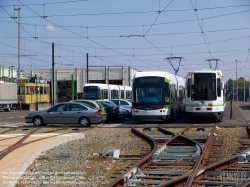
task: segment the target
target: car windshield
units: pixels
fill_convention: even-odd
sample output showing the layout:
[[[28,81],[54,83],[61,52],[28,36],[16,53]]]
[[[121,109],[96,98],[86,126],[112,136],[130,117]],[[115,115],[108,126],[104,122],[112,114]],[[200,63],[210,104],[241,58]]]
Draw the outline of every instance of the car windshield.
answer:
[[[84,101],[72,101],[74,102],[78,102],[92,109],[96,109],[96,107],[90,105]]]
[[[92,109],[96,109],[97,108],[83,102],[80,103]]]
[[[103,104],[97,101],[95,102],[97,103],[99,107],[104,108],[104,106],[102,105]]]
[[[103,101],[109,104],[115,106],[113,107],[118,107],[118,105],[111,101]]]
[[[109,103],[103,101],[101,102],[104,106],[108,107],[113,108],[113,105]]]

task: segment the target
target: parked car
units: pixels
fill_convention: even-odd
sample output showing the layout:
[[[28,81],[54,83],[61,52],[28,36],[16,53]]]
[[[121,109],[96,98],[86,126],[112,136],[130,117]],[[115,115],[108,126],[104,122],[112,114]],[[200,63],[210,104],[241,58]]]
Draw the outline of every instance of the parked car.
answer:
[[[84,127],[89,126],[92,124],[96,123],[100,123],[102,121],[102,117],[101,110],[96,108],[92,108],[88,106],[78,102],[66,102],[62,103],[59,103],[56,105],[46,110],[39,111],[33,112],[28,113],[25,118],[26,123],[33,123],[34,126],[38,126],[50,124],[79,124]]]
[[[126,99],[126,101],[130,101],[128,102],[132,103],[132,99]]]
[[[131,109],[132,107],[132,103],[131,102],[124,99],[111,99],[110,101],[114,102],[114,103],[120,107]]]
[[[104,102],[110,103],[110,104],[119,108],[119,112],[118,113],[119,119],[122,119],[132,116],[132,110],[127,108],[120,107],[115,103],[111,100],[104,100]]]
[[[119,106],[118,106],[114,103],[112,103],[108,101],[104,100],[102,100],[98,101],[100,100],[96,101],[96,102],[100,103],[99,102],[104,106],[107,113],[107,118],[106,122],[108,122],[112,120],[118,119],[119,117]]]
[[[87,104],[98,109],[101,109],[102,116],[102,120],[103,122],[106,121],[107,117],[107,114],[104,106],[99,102],[97,102],[93,100],[80,99],[78,100],[73,100],[69,102],[80,102],[86,104]]]
[[[119,107],[119,112],[121,110],[125,110],[127,114],[128,115],[124,118],[131,117],[132,117],[132,109],[125,108],[121,107]]]
[[[120,119],[125,119],[132,116],[132,114],[131,110],[130,110],[126,108],[119,107],[119,114],[118,114]]]
[[[119,106],[119,108],[123,108],[127,109],[128,113],[129,113],[129,117],[132,117],[132,103],[124,99],[111,99],[110,101],[114,102],[115,104]]]

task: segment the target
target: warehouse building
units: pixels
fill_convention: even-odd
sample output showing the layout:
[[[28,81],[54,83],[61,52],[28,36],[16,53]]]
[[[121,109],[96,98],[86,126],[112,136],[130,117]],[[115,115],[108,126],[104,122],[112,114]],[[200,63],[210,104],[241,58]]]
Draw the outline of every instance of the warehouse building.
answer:
[[[62,102],[71,100],[71,93],[72,83],[74,83],[74,87],[75,99],[81,99],[83,96],[83,86],[87,83],[99,83],[114,84],[119,85],[132,86],[132,79],[134,74],[136,70],[129,67],[119,66],[99,66],[93,67],[88,68],[88,74],[86,69],[76,69],[78,68],[70,69],[55,69],[54,74],[54,103]],[[53,73],[51,68],[49,69],[36,69],[32,70],[26,69],[20,71],[20,79],[25,79],[29,82],[35,75],[39,79],[39,83],[50,82],[51,84]],[[4,66],[0,66],[0,81],[9,82],[18,82],[17,77],[17,70],[12,67],[6,68]]]

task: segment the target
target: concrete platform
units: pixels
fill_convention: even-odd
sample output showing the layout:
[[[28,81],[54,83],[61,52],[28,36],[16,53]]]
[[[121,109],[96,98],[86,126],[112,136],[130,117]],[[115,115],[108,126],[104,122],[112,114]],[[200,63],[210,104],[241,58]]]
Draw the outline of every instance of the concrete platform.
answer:
[[[1,160],[0,161],[0,187],[13,187],[23,173],[29,165],[33,163],[34,159],[44,151],[45,151],[61,144],[77,139],[81,139],[86,136],[82,133],[57,134],[48,133],[44,134],[36,134],[31,136],[26,140],[22,143],[31,143],[15,150]],[[1,151],[11,144],[17,140],[22,138],[24,135],[17,134],[15,135],[0,135],[0,145]],[[38,140],[40,141],[33,141]]]
[[[223,122],[220,123],[220,126],[230,125],[231,126],[235,125],[236,126],[245,126],[246,123],[244,122],[250,123],[250,103],[248,102],[236,101],[232,101],[232,110],[231,109],[231,102],[229,101],[228,100],[224,116],[224,118]],[[245,121],[241,118],[243,117],[245,120]],[[232,111],[232,115],[231,116],[231,111]]]

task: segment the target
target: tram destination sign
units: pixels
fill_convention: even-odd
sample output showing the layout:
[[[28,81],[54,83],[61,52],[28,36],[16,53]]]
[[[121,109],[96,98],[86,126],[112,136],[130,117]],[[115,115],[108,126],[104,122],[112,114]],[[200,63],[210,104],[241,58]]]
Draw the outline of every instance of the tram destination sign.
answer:
[[[158,78],[147,78],[145,79],[144,77],[143,79],[139,79],[139,83],[159,83],[160,81],[160,79]]]

